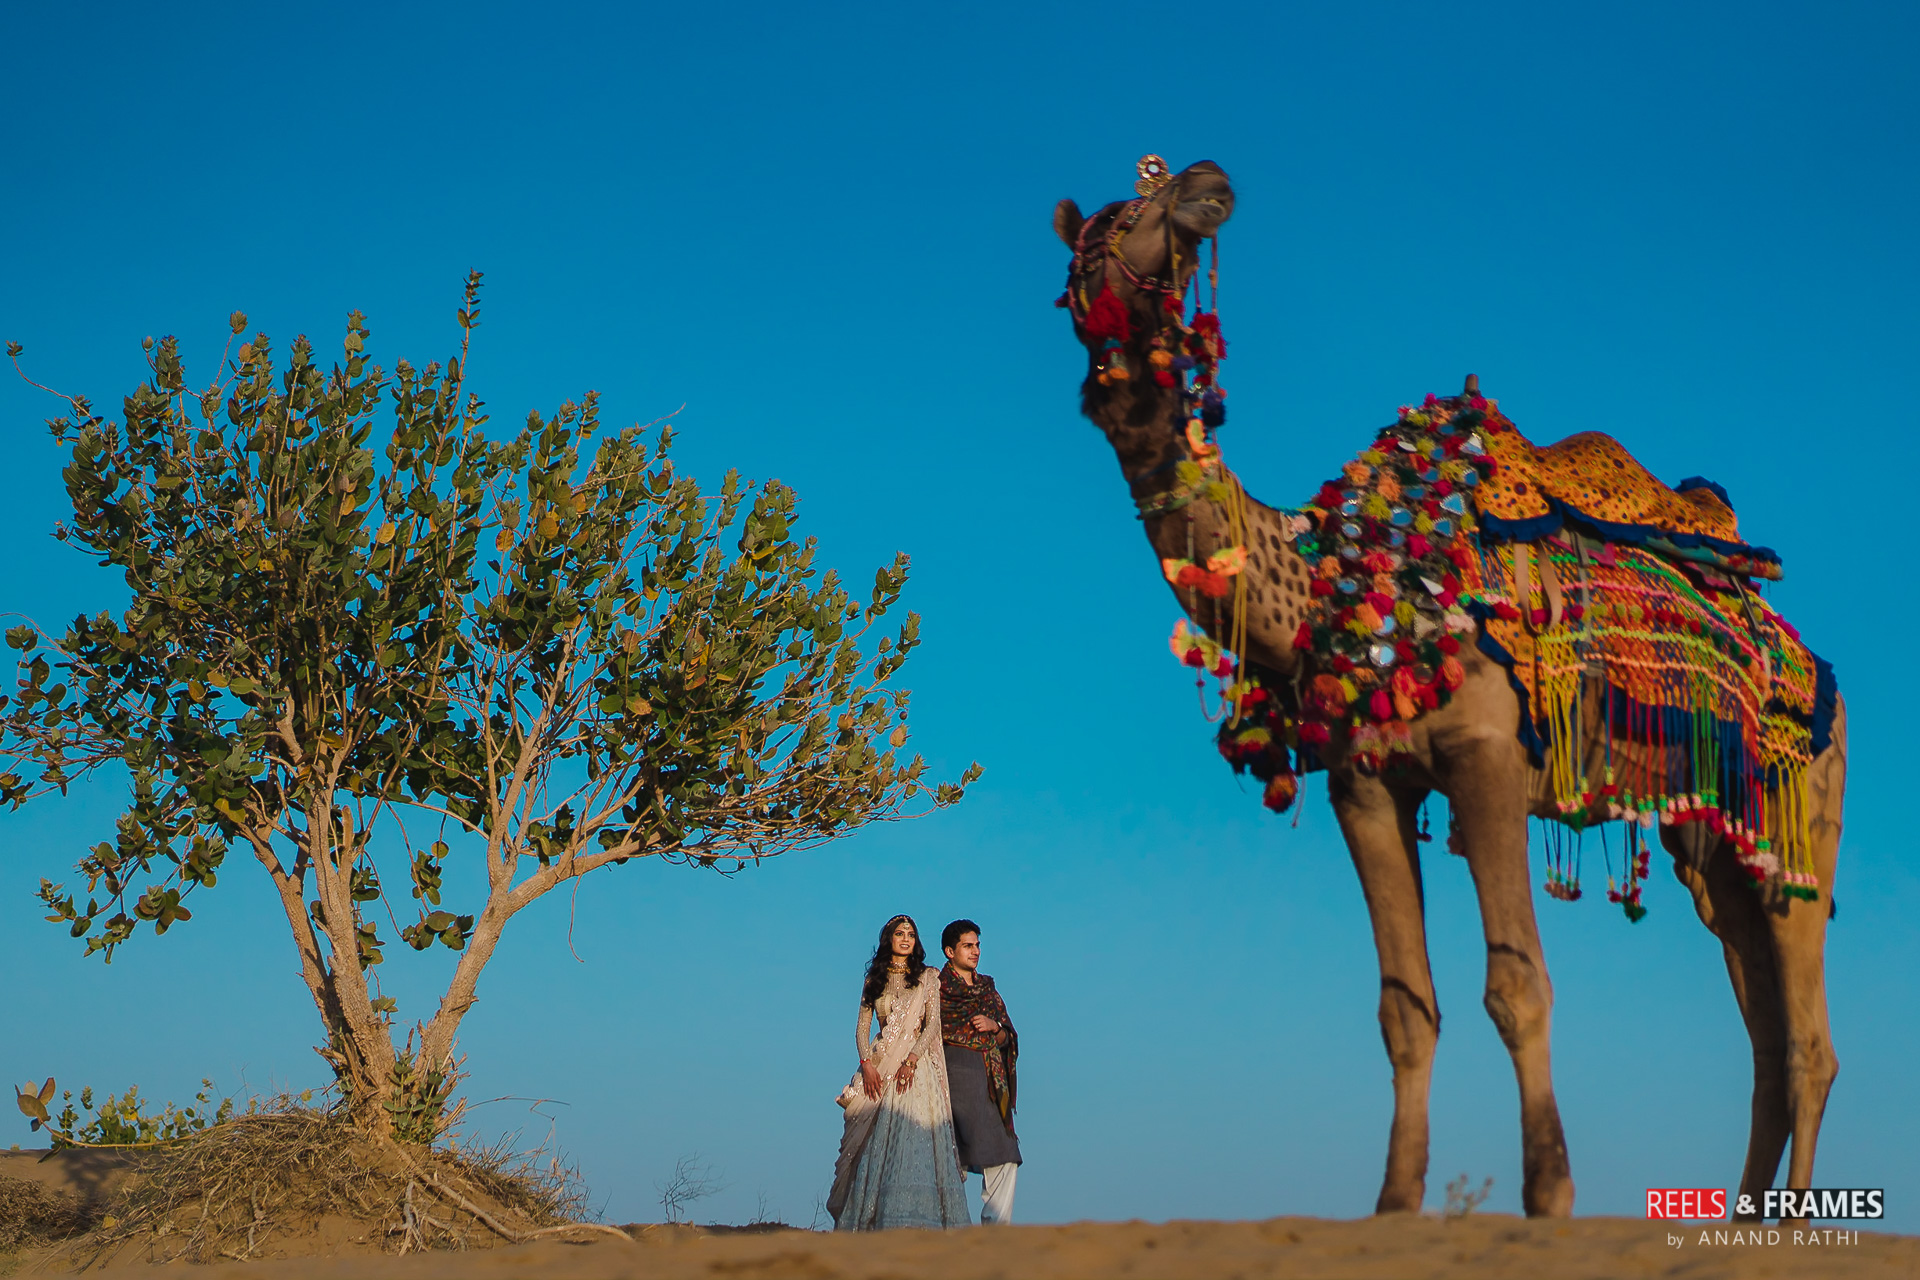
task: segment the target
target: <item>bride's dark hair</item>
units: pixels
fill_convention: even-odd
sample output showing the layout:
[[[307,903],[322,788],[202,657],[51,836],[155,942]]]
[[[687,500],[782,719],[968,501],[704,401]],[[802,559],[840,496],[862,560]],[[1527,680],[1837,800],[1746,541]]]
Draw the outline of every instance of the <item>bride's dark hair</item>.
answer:
[[[861,1005],[873,1005],[885,989],[888,980],[890,963],[893,957],[891,944],[893,931],[903,921],[913,927],[915,939],[914,947],[907,958],[906,980],[909,987],[917,985],[926,969],[925,951],[917,925],[910,916],[897,915],[887,921],[881,931],[875,952],[869,964],[863,988]]]

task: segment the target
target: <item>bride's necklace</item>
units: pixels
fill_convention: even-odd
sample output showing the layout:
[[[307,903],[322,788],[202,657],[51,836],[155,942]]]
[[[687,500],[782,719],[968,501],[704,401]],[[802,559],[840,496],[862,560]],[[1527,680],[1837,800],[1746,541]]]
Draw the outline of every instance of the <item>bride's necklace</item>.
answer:
[[[889,962],[889,971],[896,973],[904,973],[907,969],[907,960],[903,957],[892,957]]]

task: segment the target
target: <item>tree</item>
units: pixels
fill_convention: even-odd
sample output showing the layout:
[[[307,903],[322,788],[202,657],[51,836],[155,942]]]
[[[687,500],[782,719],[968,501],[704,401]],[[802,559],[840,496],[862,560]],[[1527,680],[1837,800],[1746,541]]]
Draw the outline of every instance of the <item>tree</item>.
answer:
[[[125,765],[132,793],[113,834],[78,860],[87,898],[44,880],[39,894],[57,920],[109,961],[144,920],[164,935],[240,850],[272,880],[327,1038],[322,1048],[357,1124],[423,1142],[447,1124],[456,1032],[509,920],[557,885],[641,857],[726,870],[955,801],[979,771],[933,786],[919,757],[902,762],[909,694],[891,682],[918,641],[915,614],[891,636],[875,631],[906,583],[906,556],[879,570],[864,607],[792,532],[795,495],[776,481],[752,487],[730,472],[714,497],[671,465],[671,426],[602,430],[593,394],[501,442],[487,435],[482,402],[465,386],[481,276],[465,288],[460,353],[444,365],[371,367],[363,316],[349,317],[342,362],[325,371],[301,337],[278,370],[264,334],[231,351],[247,320],[235,313],[221,383],[190,393],[175,338],[146,343],[151,374],[112,423],[77,396],[49,426],[72,458],[64,473],[74,515],[55,535],[123,572],[132,599],[120,615],[80,616],[57,642],[30,623],[7,632],[21,669],[0,740],[0,801],[16,807],[111,763]],[[373,854],[376,831],[390,873],[403,856],[414,916],[397,939],[417,952],[440,943],[461,954],[439,1007],[395,1046],[395,1001],[378,991],[389,890]],[[487,892],[468,914],[442,905],[443,866],[469,854],[482,862]]]

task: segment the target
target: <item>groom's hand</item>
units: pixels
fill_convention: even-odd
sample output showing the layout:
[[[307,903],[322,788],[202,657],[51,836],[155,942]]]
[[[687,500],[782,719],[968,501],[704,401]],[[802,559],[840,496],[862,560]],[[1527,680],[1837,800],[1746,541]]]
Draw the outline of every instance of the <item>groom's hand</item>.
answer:
[[[985,1015],[975,1015],[970,1022],[974,1030],[985,1033],[998,1034],[1001,1029],[999,1024],[991,1018]]]

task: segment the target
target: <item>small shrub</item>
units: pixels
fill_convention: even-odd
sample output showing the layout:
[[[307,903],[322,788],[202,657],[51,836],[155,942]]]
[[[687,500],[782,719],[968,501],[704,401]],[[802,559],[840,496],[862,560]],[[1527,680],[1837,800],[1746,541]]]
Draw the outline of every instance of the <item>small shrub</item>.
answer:
[[[180,1108],[170,1101],[153,1111],[151,1101],[140,1096],[138,1085],[130,1085],[122,1095],[109,1094],[96,1106],[92,1086],[81,1088],[76,1111],[73,1091],[62,1092],[63,1109],[55,1116],[46,1110],[56,1084],[51,1078],[37,1091],[30,1084],[17,1091],[17,1106],[31,1121],[31,1129],[47,1128],[53,1149],[148,1146],[180,1140],[227,1121],[233,1114],[234,1102],[229,1096],[216,1105],[211,1102],[212,1080],[203,1078],[193,1106]]]
[[[1463,1218],[1471,1214],[1490,1197],[1494,1179],[1488,1176],[1478,1190],[1470,1190],[1468,1176],[1463,1173],[1447,1183],[1446,1190],[1446,1201],[1442,1216],[1449,1220]]]

